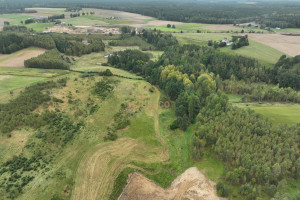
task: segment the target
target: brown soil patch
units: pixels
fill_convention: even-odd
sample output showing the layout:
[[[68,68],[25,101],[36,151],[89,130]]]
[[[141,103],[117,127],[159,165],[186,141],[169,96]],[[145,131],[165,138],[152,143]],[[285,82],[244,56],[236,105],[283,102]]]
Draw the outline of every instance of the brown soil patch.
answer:
[[[16,67],[24,67],[24,61],[33,57],[37,57],[38,55],[42,54],[47,50],[41,49],[37,49],[35,50],[27,51],[9,59],[4,61],[0,63],[1,66]]]
[[[77,34],[81,34],[96,33],[109,34],[110,32],[114,34],[120,34],[120,32],[119,28],[103,27],[82,26],[70,27],[66,26],[56,25],[57,26],[48,27],[46,31],[43,32],[51,32],[62,33]]]
[[[238,30],[242,30],[240,29],[242,28],[231,25],[210,25],[206,26],[203,26],[199,27],[200,29],[215,30],[223,31]]]
[[[225,199],[217,196],[216,192],[215,183],[211,181],[204,175],[195,167],[193,167],[188,169],[182,174],[174,180],[168,189],[164,189],[154,183],[140,174],[136,172],[132,174],[128,180],[128,183],[123,192],[117,200],[158,200],[156,199],[165,200],[181,200],[185,199],[204,200],[216,200]]]
[[[284,53],[290,56],[293,56],[300,55],[300,36],[290,36],[278,34],[248,34],[249,38],[257,42],[267,45]]]

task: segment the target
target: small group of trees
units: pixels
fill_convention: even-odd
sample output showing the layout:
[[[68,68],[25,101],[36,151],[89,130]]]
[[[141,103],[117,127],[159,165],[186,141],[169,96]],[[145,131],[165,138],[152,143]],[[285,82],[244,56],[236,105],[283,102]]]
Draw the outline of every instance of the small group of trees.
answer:
[[[296,90],[300,90],[300,55],[291,58],[284,55],[283,55],[275,65],[274,69],[270,71],[274,78],[273,81],[276,85],[278,83],[280,87],[290,87]]]
[[[234,50],[240,48],[244,46],[249,46],[248,35],[244,35],[246,36],[232,36],[232,43],[233,41],[232,49]]]
[[[52,22],[56,21],[59,22],[59,19],[64,19],[65,17],[65,15],[63,14],[59,15],[55,15],[39,19],[40,18],[31,18],[27,19],[23,22],[24,21],[20,22],[26,24],[37,23],[45,23]]]
[[[114,54],[109,55],[108,60],[108,64],[113,66],[119,68],[129,71],[134,71],[132,72],[136,73],[140,72],[145,63],[149,61],[150,59],[149,55],[138,50],[124,50],[126,51],[121,51],[113,53]]]
[[[24,64],[26,68],[34,68],[53,69],[63,69],[68,70],[70,67],[68,63],[67,62],[63,60],[60,54],[57,50],[53,49],[53,50],[48,51],[38,56],[24,61]]]
[[[174,25],[168,24],[167,23],[167,28],[171,28],[171,26],[174,30],[175,29],[175,25],[173,24]]]

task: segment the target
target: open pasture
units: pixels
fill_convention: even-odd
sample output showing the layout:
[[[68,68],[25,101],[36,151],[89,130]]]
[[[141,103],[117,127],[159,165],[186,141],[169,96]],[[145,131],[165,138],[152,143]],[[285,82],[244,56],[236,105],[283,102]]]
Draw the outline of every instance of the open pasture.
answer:
[[[8,55],[2,55],[0,58],[0,66],[15,67],[24,67],[24,61],[33,57],[37,57],[38,55],[43,54],[46,50],[38,48],[32,47],[31,47],[13,53]]]

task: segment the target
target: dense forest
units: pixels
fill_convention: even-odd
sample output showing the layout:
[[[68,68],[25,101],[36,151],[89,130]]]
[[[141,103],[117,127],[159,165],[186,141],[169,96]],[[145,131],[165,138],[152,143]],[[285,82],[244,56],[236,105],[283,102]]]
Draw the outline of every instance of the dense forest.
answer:
[[[145,77],[150,82],[161,87],[175,103],[175,112],[177,119],[170,125],[171,129],[180,128],[184,130],[192,123],[196,124],[193,142],[193,157],[200,160],[205,149],[211,149],[226,165],[227,171],[223,178],[228,184],[240,186],[239,192],[247,199],[254,199],[264,191],[271,196],[282,194],[287,184],[286,179],[291,178],[298,179],[300,170],[299,139],[300,126],[289,127],[285,126],[278,127],[252,111],[233,107],[229,102],[223,91],[240,92],[246,95],[249,100],[260,101],[289,101],[298,102],[299,93],[290,88],[281,88],[277,86],[264,84],[270,81],[268,77],[270,72],[253,60],[244,57],[225,54],[211,48],[188,45],[181,46],[175,45],[167,49],[157,62],[149,61],[145,54],[136,50],[132,54],[130,50],[115,53],[111,56],[108,63],[116,67],[135,72]],[[257,91],[265,95],[256,95]],[[244,92],[239,91],[249,86]],[[281,57],[281,66],[284,62]],[[229,195],[224,191],[225,196]],[[264,87],[261,91],[259,87]]]

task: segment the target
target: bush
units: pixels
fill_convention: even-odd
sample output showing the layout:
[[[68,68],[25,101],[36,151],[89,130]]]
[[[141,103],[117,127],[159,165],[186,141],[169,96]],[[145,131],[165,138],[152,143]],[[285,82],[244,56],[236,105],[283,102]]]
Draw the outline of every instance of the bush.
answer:
[[[170,126],[171,131],[172,130],[176,130],[175,129],[179,128],[178,121],[176,120],[174,120]]]
[[[222,197],[228,197],[229,193],[228,187],[224,184],[222,182],[218,182],[216,186],[217,192],[218,195]]]
[[[109,141],[114,141],[118,138],[117,134],[109,132],[107,135],[107,136],[104,137],[104,141],[111,140]]]

